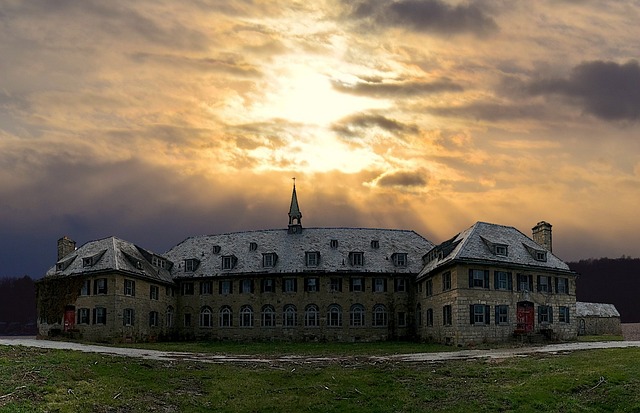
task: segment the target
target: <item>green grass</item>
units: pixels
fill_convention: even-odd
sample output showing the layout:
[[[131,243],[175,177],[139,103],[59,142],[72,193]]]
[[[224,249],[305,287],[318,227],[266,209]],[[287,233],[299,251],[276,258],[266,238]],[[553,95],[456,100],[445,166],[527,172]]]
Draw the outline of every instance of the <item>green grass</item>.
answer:
[[[623,336],[619,335],[596,335],[592,336],[578,336],[578,341],[583,342],[588,342],[609,341],[622,341],[624,340]]]
[[[486,360],[452,361],[441,363],[407,363],[363,361],[354,356],[324,363],[210,364],[187,362],[159,362],[66,351],[0,346],[0,412],[298,412],[302,411],[321,412],[407,412],[422,411],[445,412],[528,412],[551,411],[574,412],[640,412],[640,348],[580,351],[561,355],[535,355],[495,361]]]

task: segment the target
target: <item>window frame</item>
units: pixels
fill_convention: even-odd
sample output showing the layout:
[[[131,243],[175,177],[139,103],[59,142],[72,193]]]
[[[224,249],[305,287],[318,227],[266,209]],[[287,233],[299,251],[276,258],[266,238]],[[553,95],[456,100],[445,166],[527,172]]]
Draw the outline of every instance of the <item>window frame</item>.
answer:
[[[342,278],[340,277],[331,277],[329,281],[329,292],[335,293],[340,292],[342,292]]]
[[[159,300],[159,294],[160,289],[159,286],[155,285],[150,285],[150,300],[155,300],[155,301]]]
[[[296,293],[297,291],[297,278],[283,278],[282,281],[282,289],[284,293]]]
[[[365,282],[363,277],[351,277],[350,280],[350,292],[364,292],[365,290]]]
[[[309,304],[305,307],[304,314],[304,327],[320,327],[320,314],[319,307],[314,304]]]
[[[86,325],[90,325],[90,309],[88,308],[78,308],[77,313],[77,323],[80,324]]]
[[[495,306],[495,324],[498,325],[509,325],[509,305],[500,304]]]
[[[232,327],[233,325],[233,313],[231,307],[227,305],[220,307],[219,314],[219,327]]]
[[[328,306],[327,313],[327,327],[333,328],[342,327],[342,309],[340,305],[336,304],[332,304]]]
[[[366,327],[365,322],[365,309],[362,304],[356,303],[351,306],[350,311],[350,318],[349,327]]]
[[[104,307],[98,306],[93,309],[93,323],[94,325],[99,324],[106,325],[107,323],[107,309]]]
[[[360,267],[364,266],[364,252],[358,251],[352,251],[350,252],[349,253],[349,262],[351,266],[356,267]]]
[[[570,323],[570,307],[566,306],[559,306],[558,311],[558,322],[561,323]]]
[[[295,305],[291,304],[288,304],[283,307],[283,322],[282,326],[285,328],[292,328],[297,326],[297,310]]]
[[[200,311],[199,316],[199,327],[204,328],[212,328],[213,326],[213,310],[208,306],[203,306]]]
[[[132,327],[130,326],[135,326],[135,309],[131,308],[124,308],[123,311],[123,326]]]
[[[261,326],[264,327],[271,328],[276,327],[276,313],[275,308],[271,305],[267,304],[262,307],[261,312]]]
[[[108,293],[108,282],[107,278],[98,278],[94,280],[94,295],[107,295]]]
[[[156,311],[150,311],[149,314],[149,327],[159,327],[159,319],[160,321],[159,313]]]
[[[450,271],[447,271],[442,274],[442,291],[450,291],[452,288],[452,276]]]
[[[305,266],[308,267],[316,267],[319,265],[320,261],[320,253],[317,251],[306,251],[305,254]]]
[[[181,285],[181,294],[182,296],[195,295],[194,283],[190,281],[188,282],[182,282]]]
[[[442,307],[443,311],[443,326],[452,326],[452,318],[453,320],[452,313],[452,305],[448,304],[447,304]]]
[[[320,290],[320,283],[319,278],[315,277],[306,277],[305,280],[305,292],[319,292]]]
[[[128,279],[124,279],[124,281],[123,294],[126,296],[135,297],[135,280]]]
[[[200,295],[212,295],[213,293],[213,281],[211,280],[202,280],[204,281],[200,281],[199,285]]]
[[[244,305],[240,308],[239,317],[239,326],[242,328],[253,328],[253,308],[249,305]]]

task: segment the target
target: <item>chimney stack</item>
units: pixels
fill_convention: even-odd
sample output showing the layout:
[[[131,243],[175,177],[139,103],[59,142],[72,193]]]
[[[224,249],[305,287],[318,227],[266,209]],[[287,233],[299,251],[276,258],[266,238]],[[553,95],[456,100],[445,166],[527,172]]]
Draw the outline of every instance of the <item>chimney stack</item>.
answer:
[[[532,229],[533,240],[538,244],[550,252],[552,252],[552,225],[544,221],[540,221]]]
[[[57,260],[60,260],[71,253],[75,251],[76,247],[76,242],[66,236],[64,236],[58,240],[57,245]]]

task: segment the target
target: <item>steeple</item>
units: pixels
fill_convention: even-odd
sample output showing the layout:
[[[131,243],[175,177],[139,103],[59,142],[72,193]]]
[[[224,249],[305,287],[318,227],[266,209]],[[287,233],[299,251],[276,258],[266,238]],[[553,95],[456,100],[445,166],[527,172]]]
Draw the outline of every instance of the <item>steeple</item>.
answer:
[[[290,209],[288,215],[289,215],[288,234],[302,233],[302,226],[301,222],[302,216],[298,203],[295,182],[295,178],[293,178],[293,189],[291,202]]]

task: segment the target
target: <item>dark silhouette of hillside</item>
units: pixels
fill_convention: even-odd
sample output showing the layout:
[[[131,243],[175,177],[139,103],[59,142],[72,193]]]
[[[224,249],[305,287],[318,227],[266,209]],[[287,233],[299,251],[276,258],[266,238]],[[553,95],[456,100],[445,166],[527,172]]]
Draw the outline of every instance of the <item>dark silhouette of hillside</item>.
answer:
[[[31,335],[36,333],[36,301],[34,280],[27,276],[20,278],[0,278],[0,335],[23,335],[27,334]]]
[[[621,322],[626,323],[635,323],[640,322],[640,258],[623,257],[616,259],[605,258],[583,260],[568,263],[571,269],[579,274],[577,280],[577,301],[608,303],[614,304],[621,315]]]

